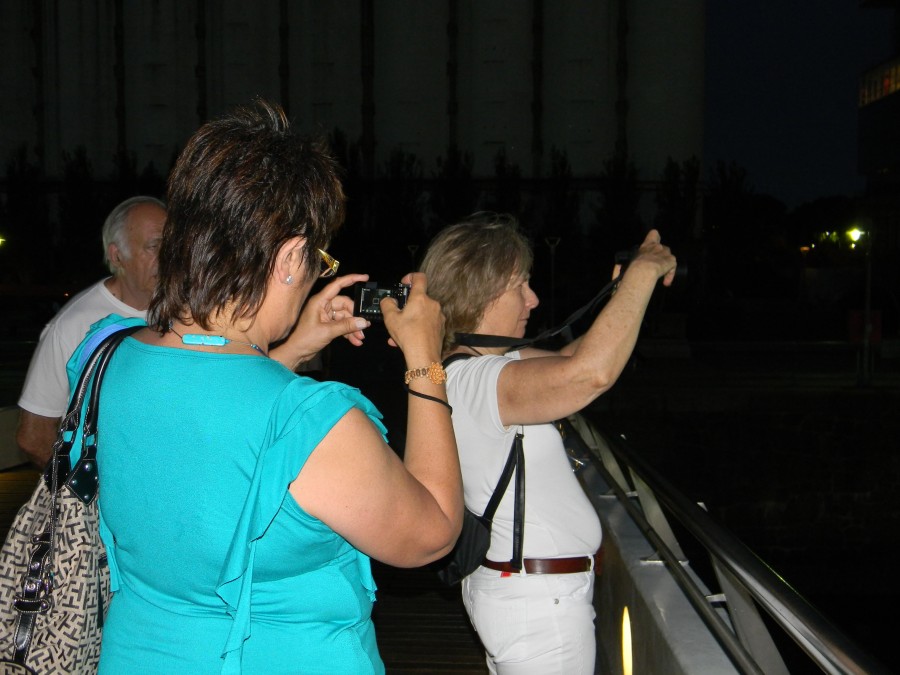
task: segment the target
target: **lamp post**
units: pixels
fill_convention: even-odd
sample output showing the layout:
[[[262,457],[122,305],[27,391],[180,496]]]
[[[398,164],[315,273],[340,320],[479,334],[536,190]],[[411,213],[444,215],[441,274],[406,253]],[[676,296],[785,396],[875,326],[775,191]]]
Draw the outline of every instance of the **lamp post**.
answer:
[[[864,239],[865,278],[862,337],[857,376],[857,385],[863,387],[870,386],[872,375],[872,353],[871,349],[872,333],[871,291],[872,279],[872,229],[870,225],[865,231],[855,228],[847,233],[854,245]]]
[[[865,260],[865,298],[864,305],[862,357],[860,385],[867,386],[871,385],[872,369],[872,356],[871,352],[872,330],[871,297],[872,273],[872,233],[870,229],[866,237]]]

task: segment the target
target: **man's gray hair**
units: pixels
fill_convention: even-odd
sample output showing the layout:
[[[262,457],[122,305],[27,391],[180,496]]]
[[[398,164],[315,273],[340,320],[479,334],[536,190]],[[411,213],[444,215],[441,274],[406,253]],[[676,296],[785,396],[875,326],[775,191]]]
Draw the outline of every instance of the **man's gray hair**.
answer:
[[[132,254],[128,248],[128,240],[125,230],[125,226],[131,209],[142,204],[152,204],[166,210],[166,205],[161,200],[151,196],[140,195],[126,199],[113,208],[104,223],[102,230],[102,239],[104,255],[104,261],[112,274],[116,274],[116,269],[109,259],[108,250],[110,244],[115,243],[123,256],[127,258]]]

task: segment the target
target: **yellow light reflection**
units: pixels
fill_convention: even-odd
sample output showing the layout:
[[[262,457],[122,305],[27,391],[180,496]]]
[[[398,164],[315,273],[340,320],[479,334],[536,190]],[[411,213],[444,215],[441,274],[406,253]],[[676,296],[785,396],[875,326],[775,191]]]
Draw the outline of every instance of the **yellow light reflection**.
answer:
[[[623,675],[632,675],[633,669],[632,639],[630,618],[627,606],[623,609],[622,626],[622,653]]]

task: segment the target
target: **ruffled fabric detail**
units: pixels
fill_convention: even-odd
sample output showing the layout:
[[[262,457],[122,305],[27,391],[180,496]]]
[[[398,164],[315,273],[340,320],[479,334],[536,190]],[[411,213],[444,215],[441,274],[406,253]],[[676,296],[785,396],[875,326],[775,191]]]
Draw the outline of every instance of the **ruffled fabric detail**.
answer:
[[[116,314],[111,314],[95,323],[90,328],[85,338],[77,348],[67,363],[67,375],[71,392],[87,360],[102,340],[117,330],[133,326],[147,326],[146,320],[139,318],[126,318]]]
[[[251,597],[256,543],[263,536],[282,506],[284,499],[290,498],[287,488],[300,471],[311,453],[333,426],[353,407],[362,409],[385,436],[380,412],[357,390],[338,383],[329,383],[313,386],[299,378],[288,385],[273,409],[265,441],[260,452],[238,523],[217,584],[216,590],[234,621],[223,650],[224,664],[222,673],[229,675],[241,672],[242,645],[250,636],[251,614]],[[358,563],[361,581],[370,599],[374,601],[376,587],[367,556],[358,552]],[[315,424],[303,424],[308,415],[315,415]]]

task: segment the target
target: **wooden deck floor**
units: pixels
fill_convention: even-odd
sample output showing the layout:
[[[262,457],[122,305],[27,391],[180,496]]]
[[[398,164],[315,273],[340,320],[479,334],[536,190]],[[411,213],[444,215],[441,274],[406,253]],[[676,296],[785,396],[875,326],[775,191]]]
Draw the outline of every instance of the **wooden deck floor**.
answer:
[[[401,570],[373,562],[373,571],[379,588],[374,615],[379,646],[388,673],[400,675],[433,673],[480,674],[487,673],[480,644],[466,617],[457,588],[447,589],[438,582],[433,572],[427,569]],[[0,532],[5,540],[6,533],[18,509],[29,497],[37,482],[38,472],[29,468],[15,468],[0,472]]]
[[[388,673],[406,674],[419,673],[463,673],[480,674],[487,673],[482,647],[465,613],[460,596],[459,587],[448,589],[439,583],[434,572],[426,568],[401,570],[374,563],[373,570],[379,589],[374,614],[378,642]]]

